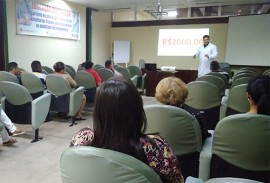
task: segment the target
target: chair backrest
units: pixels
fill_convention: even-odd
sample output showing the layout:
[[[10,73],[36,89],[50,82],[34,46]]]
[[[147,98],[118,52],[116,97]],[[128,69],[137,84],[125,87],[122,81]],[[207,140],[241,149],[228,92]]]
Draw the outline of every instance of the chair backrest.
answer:
[[[61,156],[60,163],[61,177],[63,183],[90,183],[88,182],[103,183],[107,182],[112,183],[160,183],[162,182],[159,177],[149,166],[142,162],[128,155],[118,152],[106,149],[97,148],[89,146],[81,146],[79,147],[75,147],[69,148],[64,151]]]
[[[249,72],[242,72],[238,74],[237,74],[233,77],[233,81],[237,80],[237,79],[245,77],[256,77],[257,75],[257,74]]]
[[[96,83],[94,77],[92,76],[93,75],[85,71],[78,71],[75,77],[75,80],[78,86],[82,86],[86,89],[96,88],[94,87],[96,87]]]
[[[143,69],[145,69],[145,60],[144,59],[140,59],[139,62],[139,67]]]
[[[233,80],[233,81],[230,88],[231,89],[236,86],[242,84],[248,84],[249,82],[253,77],[243,77],[239,78],[235,80]]]
[[[67,67],[66,66],[65,70],[74,80],[75,76],[75,75],[73,71]]]
[[[126,68],[120,66],[114,69],[123,75],[122,76],[126,78],[126,79],[130,79],[131,78],[130,75],[129,70]]]
[[[258,181],[253,180],[240,178],[227,177],[225,178],[216,178],[210,179],[204,182],[205,183],[263,183]]]
[[[244,68],[240,68],[239,71],[250,71],[257,72],[255,68],[251,67],[242,67]]]
[[[31,73],[25,73],[21,75],[21,80],[22,84],[31,94],[33,93],[37,93],[45,90],[44,86],[41,80],[35,75]]]
[[[199,77],[195,80],[198,81],[205,81],[211,83],[215,85],[219,88],[220,92],[221,96],[222,95],[226,92],[225,91],[226,86],[224,81],[220,77],[212,75],[205,75],[200,77]]]
[[[265,71],[261,74],[263,75],[267,75],[270,76],[270,69]]]
[[[94,67],[95,72],[96,71],[100,69],[100,68],[104,68],[105,70],[105,66],[100,64],[95,64]]]
[[[7,101],[13,105],[22,105],[32,101],[33,100],[30,94],[27,89],[23,86],[19,84],[13,82],[5,81],[1,81],[0,84],[0,89],[1,93],[5,96]]]
[[[230,110],[232,110],[235,112],[230,114],[242,113],[248,112],[250,106],[249,103],[246,93],[247,88],[247,84],[240,84],[242,85],[238,85],[232,88],[229,93],[227,105],[227,109],[226,116],[230,115],[229,109]]]
[[[4,71],[0,71],[0,81],[8,81],[12,82],[17,83],[19,84],[19,80],[14,74]]]
[[[212,72],[205,74],[208,75],[212,75],[216,76],[220,78],[224,81],[225,85],[227,85],[229,80],[229,78],[228,78],[223,74],[219,72]]]
[[[139,77],[142,76],[142,71],[140,67],[132,65],[131,65],[127,67],[128,71],[129,69],[130,77],[132,77],[136,75]]]
[[[69,69],[73,74],[74,77],[76,74],[76,70],[74,69],[75,68],[70,65],[65,64],[65,67]]]
[[[73,90],[72,89],[70,85],[67,80],[60,76],[58,76],[54,74],[49,74],[46,78],[46,83],[48,91],[52,94],[56,96],[61,96],[69,93]]]
[[[194,81],[187,84],[188,92],[189,92],[188,95],[187,99],[185,100],[185,104],[191,107],[198,109],[209,109],[221,105],[221,98],[219,88],[215,85],[211,83],[204,81]]]
[[[230,177],[234,177],[241,176],[241,178],[245,178],[267,182],[269,181],[270,167],[269,154],[270,156],[270,116],[264,115],[254,114],[236,114],[223,118],[217,125],[214,133],[213,140],[212,152],[211,177],[221,177],[225,176]],[[212,158],[216,156],[221,160],[217,161],[217,158]],[[227,164],[221,163],[223,160]],[[233,176],[229,174],[232,172]],[[229,171],[233,169],[233,172]]]
[[[44,70],[49,74],[55,73],[53,72],[55,71],[51,68],[47,66],[42,66],[43,71]]]
[[[200,152],[202,147],[202,142],[200,128],[199,124],[195,117],[194,117],[186,111],[178,107],[168,105],[154,104],[152,105],[148,105],[144,107],[145,112],[147,119],[148,124],[146,133],[154,133],[158,132],[171,145],[177,155],[180,155],[195,152]]]
[[[106,81],[110,78],[115,76],[114,75],[113,72],[108,69],[104,68],[101,68],[95,71],[99,74],[99,75],[101,78],[102,82]]]

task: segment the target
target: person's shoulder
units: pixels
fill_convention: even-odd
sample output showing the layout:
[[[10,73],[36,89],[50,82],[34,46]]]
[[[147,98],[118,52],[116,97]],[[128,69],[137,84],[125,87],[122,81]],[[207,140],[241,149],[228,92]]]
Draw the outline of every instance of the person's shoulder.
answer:
[[[94,138],[94,134],[93,130],[89,127],[86,127],[82,129],[74,135],[70,143],[70,146],[84,146],[91,145],[92,142]]]

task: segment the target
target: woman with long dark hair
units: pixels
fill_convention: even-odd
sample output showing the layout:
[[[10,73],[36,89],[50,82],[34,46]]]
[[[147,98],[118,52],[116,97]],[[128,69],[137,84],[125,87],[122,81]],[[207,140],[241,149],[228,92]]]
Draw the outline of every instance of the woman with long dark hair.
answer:
[[[258,76],[256,77],[250,81],[247,87],[247,94],[250,105],[250,109],[248,113],[253,114],[257,114],[270,115],[270,77],[268,76]]]
[[[148,135],[144,134],[147,124],[147,122],[143,107],[143,102],[141,97],[135,86],[131,82],[121,77],[114,77],[104,82],[100,87],[96,95],[94,106],[93,123],[93,131],[89,128],[85,128],[79,131],[71,140],[70,146],[92,146],[116,151],[130,155],[140,160],[153,168],[163,181],[164,182],[173,183],[184,182],[177,159],[172,149],[166,141],[160,136],[156,134]]]

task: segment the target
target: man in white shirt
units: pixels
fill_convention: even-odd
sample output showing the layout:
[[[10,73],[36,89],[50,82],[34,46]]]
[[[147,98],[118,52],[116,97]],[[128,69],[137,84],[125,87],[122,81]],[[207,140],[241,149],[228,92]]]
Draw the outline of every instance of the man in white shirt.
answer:
[[[210,63],[214,60],[215,60],[218,54],[217,49],[217,48],[214,44],[210,43],[209,42],[210,37],[208,35],[204,35],[203,38],[203,45],[199,47],[196,53],[193,57],[194,59],[197,57],[199,58],[198,75],[198,77],[200,77],[210,72],[211,72],[210,67]]]

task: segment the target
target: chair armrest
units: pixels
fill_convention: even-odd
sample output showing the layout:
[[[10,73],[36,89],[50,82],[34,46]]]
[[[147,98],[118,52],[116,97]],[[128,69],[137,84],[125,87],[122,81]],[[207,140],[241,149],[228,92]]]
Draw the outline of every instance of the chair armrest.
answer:
[[[82,100],[84,92],[84,87],[80,86],[80,87],[70,93],[70,99],[69,114],[71,116],[75,116],[75,115],[78,111],[82,103]]]
[[[136,86],[137,86],[138,75],[136,75],[132,77],[131,80],[135,87]]]
[[[50,93],[46,93],[32,101],[32,105],[31,118],[32,126],[35,130],[44,122],[47,115],[48,114],[51,100],[51,95]]]
[[[199,172],[199,179],[202,179],[204,181],[208,180],[210,177],[210,168],[212,152],[212,148],[213,136],[214,131],[212,130],[207,130],[212,134],[211,137],[206,138],[205,143],[204,141],[203,147],[200,153],[200,157]]]
[[[4,112],[5,110],[5,103],[6,97],[2,97],[1,100],[1,107]]]

